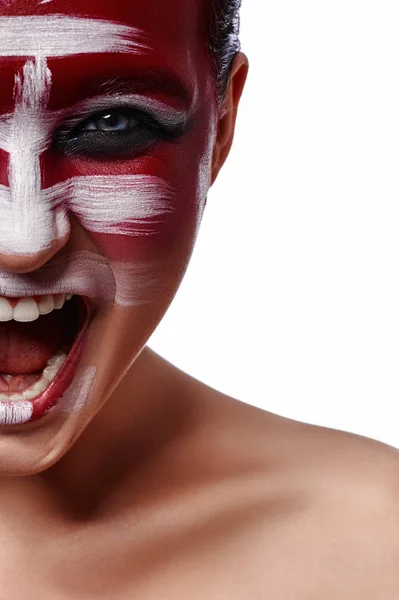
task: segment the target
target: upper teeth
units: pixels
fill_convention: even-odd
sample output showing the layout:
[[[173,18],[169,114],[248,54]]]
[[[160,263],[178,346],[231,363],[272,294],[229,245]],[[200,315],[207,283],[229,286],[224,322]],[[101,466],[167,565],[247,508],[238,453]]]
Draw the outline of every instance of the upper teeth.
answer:
[[[61,309],[66,301],[71,299],[73,294],[57,294],[37,297],[37,301],[32,297],[26,297],[13,302],[13,306],[8,298],[0,295],[0,322],[4,322],[12,320],[20,322],[29,322],[38,319],[40,315],[45,315],[50,313],[55,309]]]

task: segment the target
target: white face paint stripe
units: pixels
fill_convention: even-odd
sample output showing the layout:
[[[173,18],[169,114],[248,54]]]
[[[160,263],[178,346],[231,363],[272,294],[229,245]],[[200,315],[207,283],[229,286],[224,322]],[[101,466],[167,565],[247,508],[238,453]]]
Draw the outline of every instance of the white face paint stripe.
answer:
[[[54,406],[54,410],[58,409],[63,413],[77,413],[85,406],[91,391],[95,379],[96,371],[96,367],[91,366],[86,368],[83,374],[79,377],[75,377],[71,385],[63,395],[58,404]]]
[[[30,402],[22,401],[17,402],[0,402],[0,425],[22,424],[28,422],[32,415],[33,411],[33,407]]]
[[[0,149],[4,150],[9,152],[9,144],[11,128],[12,120],[12,116],[8,115],[0,115]]]
[[[143,175],[127,175],[125,176],[85,176],[75,177],[65,182],[43,191],[43,195],[54,206],[57,200],[74,212],[85,228],[94,232],[133,236],[140,235],[151,235],[155,233],[154,224],[164,221],[166,215],[175,211],[173,201],[175,193],[172,187],[164,180],[155,176]]]
[[[89,251],[76,251],[71,254],[60,257],[52,261],[33,273],[25,274],[19,274],[0,270],[0,295],[12,297],[19,297],[65,293],[75,293],[93,299],[101,300],[109,303],[114,302],[120,306],[127,307],[133,307],[152,302],[159,296],[159,286],[165,276],[165,271],[162,267],[162,261],[138,261],[134,263],[110,262],[103,256]]]
[[[10,188],[0,185],[0,253],[19,255],[29,255],[48,248],[54,239],[65,237],[69,232],[71,226],[64,206],[53,214],[50,207],[41,199],[35,202],[31,202],[24,213],[23,208],[23,202],[12,202]],[[26,198],[30,198],[28,189]]]
[[[7,210],[5,215],[7,230],[1,244],[5,243],[9,235],[15,236],[15,228],[20,239],[31,237],[30,232],[35,226],[35,234],[49,245],[52,238],[58,238],[64,232],[56,231],[56,224],[55,215],[50,213],[41,201],[41,177],[40,156],[47,144],[46,134],[43,122],[48,101],[51,82],[51,75],[45,59],[27,60],[23,68],[23,75],[17,74],[15,81],[15,97],[16,103],[14,113],[10,125],[8,148],[10,155],[8,172],[10,195],[8,207],[12,209],[12,217],[8,219]],[[35,211],[35,219],[32,223],[32,207]],[[11,229],[7,229],[11,223],[15,224]]]
[[[134,236],[154,234],[154,223],[164,220],[165,215],[174,211],[173,200],[175,192],[163,179],[144,175],[76,177],[42,191],[40,156],[50,144],[53,121],[58,117],[47,110],[51,80],[51,73],[47,67],[46,58],[35,60],[30,59],[24,64],[23,73],[16,76],[16,104],[14,114],[0,121],[0,148],[9,152],[9,187],[0,186],[0,205],[2,218],[0,222],[0,252],[25,255],[40,251],[49,247],[53,241],[68,236],[70,225],[66,213],[67,208],[75,212],[84,227],[95,232]],[[165,105],[154,102],[150,104],[153,110],[161,111],[166,120]],[[181,112],[174,112],[174,119],[181,118]],[[148,222],[149,218],[155,219],[152,224]]]
[[[100,299],[106,302],[112,302],[115,296],[116,286],[114,276],[108,260],[102,255],[82,250],[54,259],[42,266],[39,270],[26,274],[19,274],[0,269],[0,296],[19,297],[65,293],[74,293],[94,299]]]
[[[0,252],[18,255],[31,255],[49,248],[54,241],[66,237],[71,229],[67,210],[73,211],[86,229],[94,232],[132,236],[156,234],[154,225],[165,220],[166,214],[174,212],[173,201],[175,192],[164,180],[149,176],[123,176],[75,177],[43,191],[40,162],[40,155],[51,145],[52,129],[60,111],[52,112],[48,110],[51,81],[51,73],[47,66],[46,56],[63,56],[77,53],[84,40],[84,48],[91,52],[115,51],[119,47],[131,52],[132,37],[140,35],[137,30],[107,21],[53,15],[48,17],[0,17],[0,55],[7,56],[18,50],[18,56],[33,54],[15,78],[15,109],[12,115],[0,118],[0,148],[9,153],[9,187],[0,186]],[[152,109],[161,114],[164,121],[176,122],[182,118],[182,113],[173,109],[165,112],[165,105],[149,100]]]
[[[153,302],[160,293],[160,286],[164,278],[164,271],[159,262],[155,261],[129,263],[115,262],[111,263],[112,269],[114,273],[116,282],[116,291],[115,302],[120,306],[125,307],[138,306]]]
[[[135,28],[126,25],[104,20],[66,16],[61,14],[43,16],[18,16],[0,17],[0,56],[7,57],[57,57],[93,53],[114,53],[112,52],[141,54],[150,50],[149,46],[144,43],[145,38],[143,32]]]
[[[93,232],[132,236],[156,235],[155,224],[165,221],[167,215],[175,212],[174,199],[176,191],[165,181],[155,176],[145,175],[127,175],[125,176],[85,176],[75,177],[42,191],[34,204],[29,205],[29,190],[26,190],[25,202],[23,201],[25,189],[21,193],[21,198],[17,195],[11,196],[10,188],[0,185],[0,253],[8,253],[16,255],[27,255],[45,249],[54,238],[51,231],[61,238],[68,234],[70,225],[67,215],[67,209],[73,211],[84,227]]]

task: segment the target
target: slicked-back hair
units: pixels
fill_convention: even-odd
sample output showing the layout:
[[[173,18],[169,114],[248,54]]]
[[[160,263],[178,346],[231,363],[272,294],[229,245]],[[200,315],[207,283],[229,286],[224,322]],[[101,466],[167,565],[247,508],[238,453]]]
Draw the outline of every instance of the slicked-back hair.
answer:
[[[241,0],[212,0],[212,6],[210,40],[210,46],[212,61],[214,66],[217,86],[217,94],[218,100],[220,103],[223,99],[229,77],[232,61],[241,48],[239,39],[240,23],[239,13],[241,5]]]

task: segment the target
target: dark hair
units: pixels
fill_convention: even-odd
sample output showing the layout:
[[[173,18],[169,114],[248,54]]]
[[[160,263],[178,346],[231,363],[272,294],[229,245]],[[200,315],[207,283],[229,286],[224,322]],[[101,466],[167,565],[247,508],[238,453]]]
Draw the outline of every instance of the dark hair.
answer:
[[[240,23],[239,12],[241,5],[241,0],[212,0],[211,28],[210,33],[210,46],[212,61],[214,66],[217,86],[216,86],[218,101],[221,102],[223,98],[231,69],[232,61],[241,48],[239,37]]]

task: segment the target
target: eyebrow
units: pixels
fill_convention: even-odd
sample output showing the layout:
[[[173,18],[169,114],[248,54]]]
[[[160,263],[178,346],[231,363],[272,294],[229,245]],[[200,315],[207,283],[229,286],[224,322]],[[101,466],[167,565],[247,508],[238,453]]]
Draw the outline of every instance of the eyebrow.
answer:
[[[99,95],[112,95],[136,93],[142,94],[161,93],[171,98],[174,98],[184,105],[184,108],[188,110],[192,103],[192,95],[186,85],[177,74],[161,66],[159,67],[138,69],[126,76],[120,76],[105,78],[98,77],[92,80],[87,88],[94,96]]]
[[[88,18],[72,17],[60,14],[45,16],[20,16],[0,17],[0,57],[53,57],[70,56],[78,54],[109,53],[113,52],[143,54],[152,49],[145,42],[145,35],[141,30],[127,25],[105,20]]]

